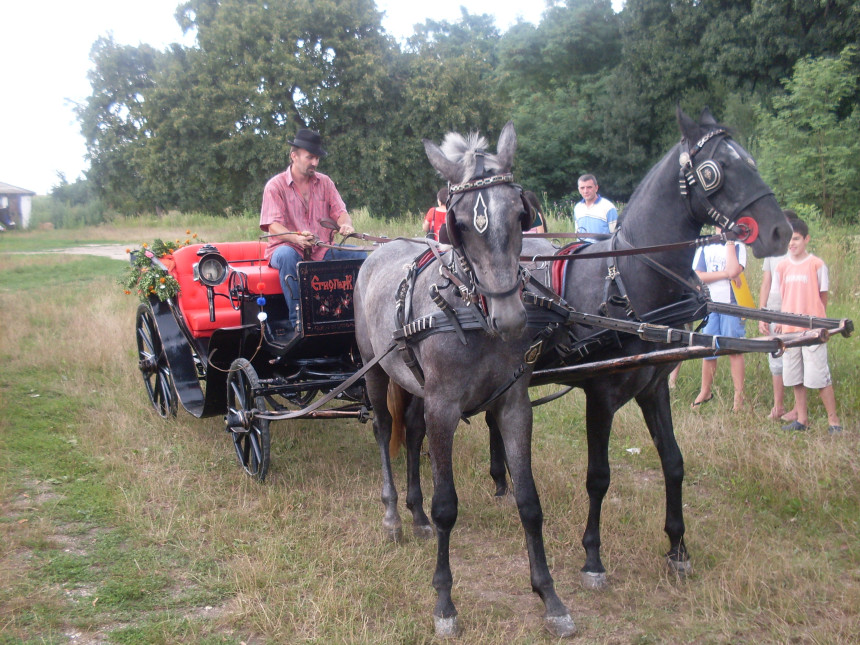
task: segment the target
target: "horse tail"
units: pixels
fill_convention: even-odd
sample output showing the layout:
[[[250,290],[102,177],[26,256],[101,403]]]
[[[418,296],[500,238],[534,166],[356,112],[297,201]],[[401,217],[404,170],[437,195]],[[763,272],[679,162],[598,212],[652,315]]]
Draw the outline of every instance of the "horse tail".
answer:
[[[389,380],[387,392],[387,406],[392,418],[392,422],[391,435],[389,445],[390,457],[398,457],[400,447],[405,444],[405,423],[404,419],[407,402],[407,392],[392,380]]]

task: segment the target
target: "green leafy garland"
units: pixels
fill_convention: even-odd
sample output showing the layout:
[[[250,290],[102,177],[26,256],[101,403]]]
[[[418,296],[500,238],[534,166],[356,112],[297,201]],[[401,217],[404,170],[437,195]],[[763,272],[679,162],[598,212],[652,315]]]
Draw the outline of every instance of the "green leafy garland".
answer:
[[[181,247],[202,242],[196,233],[184,241],[166,242],[160,239],[155,239],[151,245],[144,243],[134,254],[131,266],[126,268],[122,277],[119,282],[127,295],[136,294],[144,303],[151,296],[157,296],[162,302],[179,294],[180,290],[179,282],[175,278],[152,262],[153,259],[159,259],[174,252]],[[126,251],[132,253],[131,248]],[[190,231],[185,232],[190,235]]]

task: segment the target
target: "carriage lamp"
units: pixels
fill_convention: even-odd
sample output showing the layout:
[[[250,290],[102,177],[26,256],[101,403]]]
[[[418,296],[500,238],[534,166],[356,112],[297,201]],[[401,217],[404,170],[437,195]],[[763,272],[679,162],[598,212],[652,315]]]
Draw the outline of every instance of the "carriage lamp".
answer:
[[[195,280],[199,280],[207,289],[207,297],[209,308],[210,322],[215,322],[214,292],[214,288],[224,282],[228,275],[228,264],[225,258],[216,251],[202,255],[199,262],[193,268]]]
[[[228,263],[219,253],[209,253],[201,257],[200,261],[194,267],[195,278],[208,287],[214,287],[220,285],[226,280],[228,273]]]

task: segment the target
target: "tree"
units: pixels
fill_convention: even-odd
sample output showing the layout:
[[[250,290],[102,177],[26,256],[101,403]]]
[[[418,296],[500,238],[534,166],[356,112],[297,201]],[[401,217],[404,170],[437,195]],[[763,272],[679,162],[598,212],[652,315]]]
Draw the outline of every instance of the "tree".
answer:
[[[459,22],[428,21],[417,27],[406,48],[398,57],[398,102],[390,115],[392,143],[397,141],[398,166],[401,173],[401,194],[397,206],[402,209],[421,210],[434,203],[434,196],[443,183],[428,162],[421,140],[427,138],[438,142],[448,131],[480,131],[492,140],[511,116],[507,106],[499,102],[495,83],[496,51],[499,35],[490,15],[471,15],[463,8]]]
[[[145,145],[149,133],[143,115],[144,96],[154,85],[153,75],[158,63],[159,53],[145,44],[139,47],[119,46],[110,37],[97,39],[90,54],[95,67],[89,74],[93,93],[84,104],[76,109],[86,143],[90,168],[86,175],[96,193],[104,198],[107,204],[130,213],[140,210],[149,199],[141,183],[141,172],[135,161],[135,153]]]
[[[517,88],[527,92],[550,90],[588,76],[600,74],[615,67],[619,63],[621,54],[620,21],[609,0],[565,0],[564,4],[548,7],[538,28],[524,23],[514,26],[499,42],[499,73],[507,87],[515,93]]]
[[[207,129],[209,158],[214,162],[200,178],[218,179],[225,190],[221,205],[236,208],[258,207],[265,181],[288,164],[289,141],[299,127],[309,127],[322,133],[330,156],[322,169],[334,177],[349,207],[372,203],[371,185],[377,180],[385,158],[367,154],[368,148],[382,154],[386,121],[394,102],[389,70],[391,41],[381,33],[380,16],[372,0],[191,0],[180,9],[184,26],[197,28],[198,49],[191,60],[189,72],[195,80],[192,87],[206,113],[199,125]],[[182,109],[181,116],[186,119],[190,111]],[[167,88],[168,97],[176,90]]]
[[[856,138],[860,127],[860,116],[852,99],[858,88],[858,73],[852,63],[858,51],[849,45],[837,58],[826,57],[820,58],[804,57],[795,66],[792,76],[784,81],[785,94],[773,98],[773,110],[760,108],[759,160],[763,176],[786,203],[815,203],[827,218],[839,213],[845,218],[856,221],[860,210],[860,170],[856,161],[860,156],[860,141]]]

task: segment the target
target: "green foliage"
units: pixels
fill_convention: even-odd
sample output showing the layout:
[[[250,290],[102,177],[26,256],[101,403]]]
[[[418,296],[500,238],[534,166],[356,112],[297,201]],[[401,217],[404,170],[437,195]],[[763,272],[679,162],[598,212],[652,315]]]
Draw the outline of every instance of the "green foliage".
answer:
[[[766,103],[774,119],[789,108],[779,103],[780,83],[804,57],[832,57],[860,39],[860,16],[854,0],[673,2],[666,0],[628,0],[617,14],[609,0],[557,0],[548,3],[540,24],[519,23],[501,34],[489,15],[472,15],[464,8],[456,22],[427,20],[401,45],[385,33],[374,0],[188,0],[176,12],[182,28],[196,31],[197,45],[157,51],[148,46],[127,47],[103,37],[93,45],[92,95],[78,112],[91,163],[88,188],[106,207],[128,214],[171,210],[226,215],[258,210],[264,183],[288,164],[289,140],[300,126],[319,130],[330,153],[320,168],[334,179],[350,210],[365,207],[389,217],[425,209],[441,184],[424,156],[421,138],[439,140],[446,132],[479,130],[492,139],[508,119],[514,119],[520,139],[516,171],[521,182],[555,200],[574,192],[577,175],[594,171],[606,195],[622,202],[678,135],[672,115],[678,103],[692,115],[708,104],[754,150],[759,139],[769,141],[781,132],[779,123],[760,133],[755,105]],[[838,162],[852,152],[824,151],[827,142],[785,136],[782,151],[769,144],[765,156],[807,148],[812,164],[794,163],[810,172],[817,162],[816,199],[781,188],[781,195],[798,201],[819,202],[827,216],[845,207],[855,217],[848,187],[854,180],[850,165]],[[835,126],[823,124],[822,136],[836,142],[857,123],[851,113],[860,98],[860,86],[840,87]],[[834,74],[856,78],[858,61],[852,60]],[[62,202],[76,198],[64,185]]]
[[[84,205],[92,201],[93,196],[88,180],[77,180],[73,183],[69,183],[62,172],[58,173],[59,183],[53,187],[50,193],[51,197],[60,202],[75,206],[80,205]]]
[[[97,194],[103,197],[109,205],[127,212],[135,212],[150,203],[153,196],[147,193],[141,170],[135,158],[151,134],[143,115],[146,92],[154,87],[153,75],[161,57],[152,47],[145,45],[137,47],[116,45],[112,37],[98,39],[93,46],[91,56],[94,66],[89,75],[93,93],[77,111],[83,134],[87,142],[87,155],[91,163],[87,176]]]
[[[162,302],[179,294],[180,286],[177,280],[154,261],[172,253],[177,249],[192,243],[197,243],[203,241],[197,239],[197,234],[194,234],[183,242],[178,239],[174,242],[165,242],[160,239],[155,239],[152,244],[144,243],[134,254],[131,266],[126,268],[119,283],[123,288],[126,295],[135,294],[143,302],[147,301],[150,296],[157,296]],[[191,235],[190,230],[185,233]]]
[[[97,197],[88,196],[86,201],[82,203],[71,203],[58,200],[53,195],[47,196],[37,196],[33,199],[31,215],[31,228],[43,223],[50,223],[55,228],[68,229],[96,225],[109,221],[113,216],[104,206],[103,202]]]
[[[791,77],[784,81],[785,94],[772,98],[773,110],[760,109],[759,158],[764,176],[786,202],[815,203],[827,219],[837,215],[848,221],[856,221],[860,212],[860,169],[857,164],[860,148],[856,135],[860,128],[860,114],[851,101],[858,87],[858,73],[853,64],[857,48],[847,47],[838,58],[803,58],[797,64]]]

